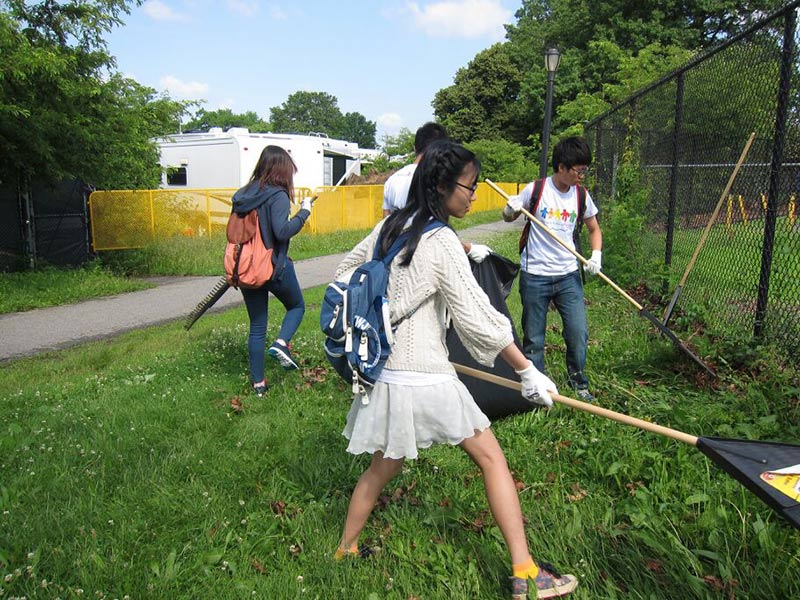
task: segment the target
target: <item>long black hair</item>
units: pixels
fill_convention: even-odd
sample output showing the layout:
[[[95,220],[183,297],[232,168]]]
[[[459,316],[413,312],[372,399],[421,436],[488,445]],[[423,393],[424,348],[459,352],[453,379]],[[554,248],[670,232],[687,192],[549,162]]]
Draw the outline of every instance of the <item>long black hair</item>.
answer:
[[[284,148],[273,145],[268,145],[263,149],[250,178],[250,182],[257,182],[262,190],[267,184],[284,189],[293,201],[293,176],[297,171],[297,167],[292,158]]]
[[[481,165],[475,154],[452,140],[446,139],[433,142],[426,148],[422,159],[418,165],[411,181],[407,203],[405,207],[391,214],[383,225],[381,239],[381,250],[384,255],[404,229],[408,219],[412,219],[409,231],[409,239],[405,246],[405,253],[400,264],[405,266],[410,263],[426,224],[431,217],[448,225],[450,216],[446,209],[444,199],[454,192],[457,182],[466,167],[470,165],[474,166],[476,179],[480,173]]]

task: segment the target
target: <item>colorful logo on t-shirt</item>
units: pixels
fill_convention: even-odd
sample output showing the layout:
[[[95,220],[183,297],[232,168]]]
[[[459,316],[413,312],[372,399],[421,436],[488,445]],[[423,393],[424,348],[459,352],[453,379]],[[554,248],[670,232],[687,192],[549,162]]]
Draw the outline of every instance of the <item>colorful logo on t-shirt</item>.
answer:
[[[575,211],[567,212],[565,209],[560,211],[556,208],[549,209],[544,207],[542,207],[539,212],[541,219],[545,221],[555,221],[573,224],[576,220],[578,215]]]

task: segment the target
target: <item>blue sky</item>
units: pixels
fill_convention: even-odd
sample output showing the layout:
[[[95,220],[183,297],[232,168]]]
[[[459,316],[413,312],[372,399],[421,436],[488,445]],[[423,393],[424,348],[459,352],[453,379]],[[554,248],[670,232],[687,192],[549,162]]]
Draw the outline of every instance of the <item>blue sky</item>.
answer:
[[[148,0],[125,18],[126,23],[106,37],[121,72],[176,99],[204,99],[208,111],[226,107],[237,113],[253,111],[268,121],[270,108],[281,105],[289,95],[299,90],[326,92],[336,97],[342,112],[359,112],[377,124],[379,144],[384,132],[393,135],[403,126],[412,130],[433,117],[432,101],[437,90],[452,84],[457,69],[465,66],[477,53],[504,38],[503,24],[512,23],[520,0],[431,0],[427,1],[309,0]]]

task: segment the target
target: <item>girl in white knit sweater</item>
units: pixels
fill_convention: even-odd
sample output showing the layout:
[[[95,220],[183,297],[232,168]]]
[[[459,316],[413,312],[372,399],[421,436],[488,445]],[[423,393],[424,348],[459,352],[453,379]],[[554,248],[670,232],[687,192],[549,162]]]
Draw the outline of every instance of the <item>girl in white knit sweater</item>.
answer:
[[[512,598],[527,598],[529,578],[535,582],[538,598],[551,598],[568,594],[577,586],[577,578],[537,566],[529,554],[517,492],[503,453],[486,417],[457,377],[448,357],[445,342],[448,315],[468,352],[480,363],[491,366],[498,355],[509,363],[521,377],[523,397],[532,402],[552,407],[549,391],[557,392],[555,385],[532,365],[514,343],[509,319],[494,309],[472,275],[466,255],[454,231],[449,226],[423,233],[424,225],[432,218],[447,224],[450,217],[462,218],[471,209],[481,165],[473,153],[456,143],[445,139],[429,146],[413,177],[406,207],[383,220],[338,266],[336,279],[347,280],[347,273],[371,258],[376,242],[386,251],[405,228],[411,234],[405,247],[391,265],[388,291],[392,321],[398,321],[391,353],[366,405],[354,398],[343,434],[349,439],[348,452],[372,454],[371,463],[357,483],[351,499],[342,537],[334,558],[340,559],[358,553],[358,538],[383,488],[401,469],[405,458],[416,459],[418,450],[439,442],[460,446],[482,471],[490,509],[509,549],[513,569]]]

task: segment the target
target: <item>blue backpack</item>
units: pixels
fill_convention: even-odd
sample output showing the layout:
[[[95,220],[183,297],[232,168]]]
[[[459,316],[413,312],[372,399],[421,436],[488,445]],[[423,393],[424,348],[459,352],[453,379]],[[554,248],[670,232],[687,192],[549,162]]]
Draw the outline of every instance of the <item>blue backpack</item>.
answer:
[[[326,338],[324,345],[327,358],[338,374],[347,382],[351,384],[354,395],[360,395],[364,404],[368,403],[367,389],[374,385],[390,353],[393,342],[393,333],[386,294],[390,263],[405,245],[408,239],[408,233],[402,233],[384,256],[380,256],[380,235],[375,245],[372,259],[357,268],[351,277],[349,283],[334,281],[328,285],[323,301],[320,314],[320,327]],[[431,220],[422,232],[445,226],[439,220]]]

